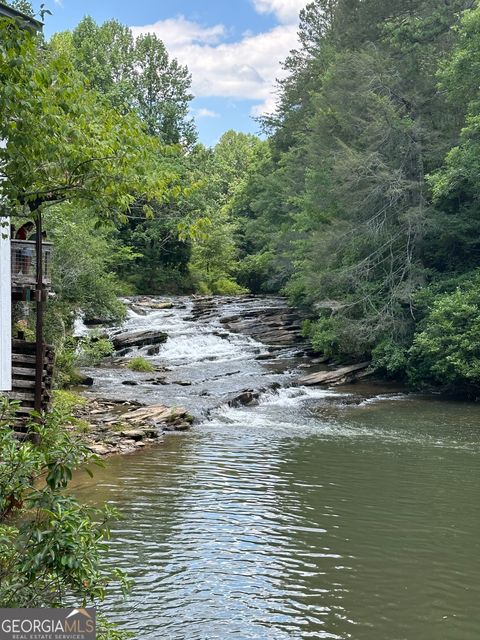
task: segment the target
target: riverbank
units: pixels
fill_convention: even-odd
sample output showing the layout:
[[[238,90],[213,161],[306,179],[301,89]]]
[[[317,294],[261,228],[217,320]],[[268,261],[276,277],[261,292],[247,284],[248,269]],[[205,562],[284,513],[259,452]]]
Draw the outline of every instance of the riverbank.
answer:
[[[116,401],[97,398],[85,400],[73,410],[75,422],[73,427],[80,436],[90,450],[97,455],[104,456],[127,454],[162,443],[165,435],[189,430],[194,419],[183,407],[168,407],[160,405],[143,406],[131,401]]]

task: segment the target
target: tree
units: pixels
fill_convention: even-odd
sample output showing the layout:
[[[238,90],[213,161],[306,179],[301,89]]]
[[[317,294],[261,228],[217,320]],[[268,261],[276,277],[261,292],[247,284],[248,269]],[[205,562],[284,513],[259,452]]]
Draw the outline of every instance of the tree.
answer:
[[[131,30],[115,20],[110,20],[99,26],[91,17],[86,16],[76,27],[73,31],[56,34],[52,37],[50,45],[55,49],[61,46],[61,41],[65,38],[74,65],[88,80],[91,87],[108,98],[112,105],[124,112],[131,108],[133,97],[133,85],[132,80],[135,59],[134,52],[135,44]]]
[[[260,240],[247,260],[254,263],[264,256],[271,270],[266,277],[284,287],[291,300],[319,318],[307,328],[315,347],[329,355],[368,357],[376,346],[387,340],[406,348],[411,343],[416,321],[416,293],[431,277],[423,261],[438,213],[432,203],[427,174],[438,170],[448,149],[456,142],[462,117],[462,106],[446,100],[445,92],[437,91],[436,71],[454,44],[458,13],[470,3],[460,0],[440,4],[429,0],[410,0],[404,3],[381,0],[314,0],[301,13],[298,50],[292,52],[284,65],[289,74],[281,84],[276,114],[264,120],[270,135],[271,160],[264,167],[265,175],[254,176],[249,190],[252,208],[259,210],[254,227]]]
[[[76,314],[81,310],[86,322],[120,323],[124,319],[127,311],[117,296],[128,292],[116,274],[116,269],[127,264],[136,258],[130,248],[120,243],[117,228],[113,225],[104,225],[100,227],[95,223],[95,210],[75,204],[63,204],[49,209],[43,223],[49,239],[54,245],[52,272],[52,285],[55,292],[55,298],[49,301],[47,309],[48,326],[51,339],[58,344],[65,337]],[[51,331],[55,326],[55,315],[58,322],[66,321],[68,326],[57,336]]]
[[[96,215],[107,219],[121,216],[135,200],[137,194],[160,199],[164,196],[171,176],[162,175],[160,161],[162,150],[158,143],[144,133],[141,123],[134,114],[121,115],[109,107],[99,95],[86,89],[84,81],[62,56],[53,57],[38,48],[31,35],[19,29],[9,21],[2,20],[0,24],[0,108],[2,115],[0,126],[0,137],[7,140],[6,146],[0,149],[1,192],[5,202],[12,211],[34,215],[45,206],[66,201],[74,201],[95,204]]]
[[[477,271],[461,286],[454,291],[437,296],[425,318],[420,324],[409,353],[409,372],[411,381],[417,385],[428,384],[472,393],[476,398],[480,384],[480,297],[479,293],[480,275]]]
[[[189,104],[193,97],[190,93],[191,77],[186,66],[182,66],[175,59],[171,60],[162,41],[154,34],[147,34],[138,37],[135,44],[133,86],[134,84],[134,105],[137,109],[140,116],[147,126],[147,131],[152,135],[157,135],[165,144],[179,144],[189,148],[196,140],[196,133],[194,124],[192,119],[188,117]]]
[[[477,79],[480,62],[480,41],[478,35],[480,27],[480,7],[476,8],[464,14],[459,34],[459,41],[452,54],[443,64],[439,73],[442,88],[447,91],[450,102],[459,103],[467,107],[465,125],[462,129],[459,143],[449,151],[445,159],[445,165],[430,177],[434,196],[438,202],[443,201],[446,205],[459,199],[478,202],[480,169],[478,135],[480,128],[480,94]]]
[[[4,3],[33,18],[35,14],[32,4],[29,0],[12,0],[14,1]]]
[[[247,182],[251,172],[256,169],[256,159],[262,154],[263,144],[256,136],[228,131],[222,137],[211,153],[206,155],[204,161],[204,176],[202,192],[205,214],[209,221],[204,233],[194,239],[190,267],[194,280],[200,288],[206,292],[234,294],[245,290],[235,282],[239,267],[240,247],[243,223],[242,217],[243,213],[239,208],[239,197]]]
[[[190,291],[192,287],[187,266],[190,255],[189,241],[180,240],[178,225],[192,222],[192,213],[196,206],[190,187],[198,171],[185,151],[188,147],[193,154],[196,135],[192,121],[188,116],[190,77],[187,68],[170,59],[162,42],[155,36],[147,35],[134,39],[130,29],[113,20],[98,25],[88,16],[71,32],[56,33],[50,44],[51,50],[58,55],[67,54],[75,67],[84,77],[90,86],[104,95],[109,103],[123,114],[136,114],[150,138],[150,148],[156,139],[159,152],[163,144],[176,145],[176,150],[170,149],[164,165],[176,183],[175,197],[151,197],[143,190],[131,189],[131,214],[123,223],[120,231],[122,242],[134,251],[135,260],[116,267],[119,274],[140,291],[148,293],[169,291],[175,293]],[[139,181],[148,180],[155,168],[139,173]],[[146,221],[142,210],[147,206],[152,218]],[[182,191],[190,191],[190,196],[183,196]]]
[[[91,17],[85,17],[72,32],[63,32],[53,36],[50,45],[54,51],[68,51],[74,65],[88,80],[91,87],[107,97],[111,104],[122,111],[135,111],[144,123],[148,133],[159,138],[165,144],[179,144],[190,149],[196,139],[196,133],[193,121],[189,116],[189,104],[193,97],[190,93],[191,77],[186,67],[179,64],[177,60],[170,58],[163,42],[155,34],[144,34],[135,39],[130,29],[115,20],[109,20],[98,26]]]
[[[0,123],[0,139],[6,139],[8,144],[0,149],[0,187],[2,214],[34,219],[42,215],[50,236],[57,240],[59,265],[54,278],[57,297],[47,305],[48,338],[56,344],[59,363],[64,355],[65,339],[75,313],[82,309],[87,316],[110,321],[123,318],[123,306],[116,297],[121,290],[118,280],[111,272],[119,263],[114,243],[104,244],[105,234],[98,226],[125,223],[132,216],[144,219],[154,214],[150,204],[171,203],[180,193],[178,166],[179,150],[165,147],[158,139],[147,134],[139,117],[131,111],[121,114],[97,93],[88,88],[84,77],[74,70],[63,54],[42,49],[31,34],[20,30],[11,21],[1,20],[0,25],[0,107],[3,117]],[[124,262],[134,257],[127,246],[120,255]]]

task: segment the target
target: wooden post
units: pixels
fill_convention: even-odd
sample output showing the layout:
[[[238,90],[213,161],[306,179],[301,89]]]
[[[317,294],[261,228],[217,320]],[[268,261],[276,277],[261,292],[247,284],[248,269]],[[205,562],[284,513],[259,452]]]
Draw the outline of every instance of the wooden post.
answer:
[[[36,220],[36,312],[36,365],[35,388],[35,403],[34,407],[36,412],[40,413],[42,408],[44,365],[45,349],[43,331],[44,295],[43,270],[43,238],[42,219],[41,212],[38,212]]]

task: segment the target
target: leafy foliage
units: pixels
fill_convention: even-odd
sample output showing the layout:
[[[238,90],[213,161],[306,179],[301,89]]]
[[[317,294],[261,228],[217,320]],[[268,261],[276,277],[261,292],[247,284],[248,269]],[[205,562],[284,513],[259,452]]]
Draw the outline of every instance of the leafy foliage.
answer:
[[[111,340],[103,334],[95,332],[92,332],[78,341],[76,353],[77,353],[76,362],[78,365],[89,366],[97,365],[105,358],[112,355],[114,352],[114,346]]]
[[[132,247],[131,238],[121,241],[116,226],[125,225],[133,218],[142,222],[173,207],[187,184],[179,169],[183,161],[182,148],[164,145],[179,140],[182,115],[168,125],[174,128],[168,135],[149,135],[148,124],[128,100],[128,88],[110,77],[112,92],[114,85],[123,103],[123,110],[94,74],[102,69],[91,67],[88,80],[76,66],[71,53],[73,44],[67,34],[58,37],[55,45],[47,47],[31,33],[20,29],[13,21],[2,19],[0,23],[0,139],[7,139],[7,145],[0,148],[0,194],[2,201],[1,215],[18,216],[20,221],[42,215],[49,237],[55,244],[53,279],[55,297],[49,301],[47,312],[47,339],[56,345],[59,362],[65,366],[63,380],[74,379],[74,354],[66,343],[76,312],[82,311],[87,320],[119,322],[127,312],[117,296],[130,290],[121,283],[118,275],[128,270],[128,264],[142,256]],[[104,40],[107,51],[111,39],[127,41],[131,33],[115,23],[107,26]],[[151,55],[157,49],[167,55],[161,42],[149,41]],[[166,92],[170,81],[165,70],[158,69]],[[168,62],[167,56],[164,63],[175,68],[188,85],[186,71]],[[161,96],[157,96],[158,107],[165,106]],[[116,54],[110,52],[118,65],[122,64]],[[105,90],[106,98],[95,89]]]
[[[56,277],[57,302],[51,304],[52,326],[67,335],[73,310],[79,307],[90,317],[119,320],[123,313],[116,297],[132,288],[144,293],[193,292],[220,294],[283,292],[312,318],[303,328],[314,349],[333,359],[371,358],[382,375],[439,385],[477,384],[473,351],[457,346],[464,360],[451,371],[434,351],[438,342],[433,316],[442,324],[462,292],[471,292],[472,275],[480,266],[480,243],[478,239],[480,166],[479,123],[480,8],[469,0],[438,3],[433,0],[313,0],[300,13],[299,48],[288,55],[275,113],[261,119],[269,140],[228,131],[212,150],[195,144],[195,130],[188,114],[191,80],[188,70],[169,57],[163,43],[152,34],[134,39],[130,30],[114,20],[98,25],[88,16],[73,31],[56,34],[46,49],[4,22],[0,62],[0,107],[6,116],[0,125],[0,135],[13,141],[0,154],[5,176],[1,190],[18,214],[34,216],[38,208],[52,207],[46,221],[58,247]],[[470,315],[463,306],[454,334],[473,341]],[[101,228],[91,220],[101,218]]]
[[[64,606],[71,599],[83,604],[103,600],[108,582],[119,581],[126,590],[129,582],[120,571],[107,572],[101,565],[100,556],[102,547],[109,534],[108,522],[118,514],[110,508],[94,509],[82,505],[66,491],[75,468],[97,461],[77,438],[66,432],[63,425],[69,419],[61,405],[52,412],[45,426],[31,424],[29,428],[40,436],[40,445],[35,445],[27,440],[19,443],[14,436],[11,424],[13,408],[3,399],[0,415],[0,605],[7,608],[24,607]],[[109,630],[102,637],[108,638]]]
[[[98,226],[95,221],[95,212],[89,207],[83,208],[66,204],[49,209],[45,221],[48,237],[54,244],[52,271],[52,279],[56,296],[52,311],[62,305],[71,309],[72,313],[82,311],[86,321],[94,320],[106,323],[119,322],[125,319],[126,309],[117,296],[129,292],[114,272],[120,265],[125,266],[136,258],[136,254],[127,246],[121,244],[116,229],[111,225]]]
[[[238,198],[248,179],[255,171],[257,159],[262,152],[263,145],[255,136],[228,131],[222,137],[211,153],[204,154],[204,175],[200,198],[204,198],[201,203],[207,222],[202,233],[198,234],[193,241],[190,269],[197,288],[206,293],[235,295],[247,290],[235,281],[239,270],[239,260],[241,253],[240,243],[243,212],[240,210]]]
[[[98,26],[92,18],[87,16],[70,32],[55,34],[50,44],[54,50],[69,54],[74,66],[89,80],[91,87],[106,96],[113,106],[125,112],[134,110],[145,124],[148,133],[159,138],[164,144],[179,144],[190,148],[196,140],[196,131],[192,120],[188,117],[189,103],[193,97],[190,93],[191,78],[187,68],[170,58],[163,42],[154,34],[147,34],[134,38],[132,31],[115,20],[110,20]]]
[[[2,113],[0,136],[8,142],[0,151],[1,192],[11,209],[34,213],[44,206],[66,201],[90,204],[94,200],[96,216],[109,219],[123,215],[135,200],[135,193],[160,198],[164,197],[171,176],[160,176],[157,156],[162,152],[156,140],[144,133],[141,122],[135,114],[120,114],[109,107],[101,96],[86,89],[85,81],[72,67],[65,56],[53,56],[38,47],[30,34],[19,29],[10,20],[0,20],[0,109]]]
[[[471,278],[470,281],[452,292],[443,294],[436,297],[431,308],[419,327],[410,350],[410,375],[413,382],[419,384],[424,382],[451,388],[474,387],[480,385],[480,272],[476,272]]]
[[[280,83],[276,112],[262,120],[269,137],[267,151],[253,159],[232,199],[227,220],[234,228],[232,254],[242,258],[233,275],[254,291],[281,291],[315,318],[303,327],[314,348],[333,359],[372,359],[379,372],[390,377],[438,385],[477,382],[471,320],[464,306],[454,326],[459,362],[447,372],[433,318],[447,331],[448,308],[460,303],[460,291],[471,291],[464,277],[479,267],[480,248],[477,230],[480,213],[478,202],[480,178],[478,63],[480,59],[480,8],[462,0],[439,4],[431,0],[413,0],[407,3],[378,0],[313,0],[300,14],[299,49],[291,52],[284,65],[288,75]],[[200,265],[211,256],[200,256]],[[213,255],[221,255],[213,243]]]

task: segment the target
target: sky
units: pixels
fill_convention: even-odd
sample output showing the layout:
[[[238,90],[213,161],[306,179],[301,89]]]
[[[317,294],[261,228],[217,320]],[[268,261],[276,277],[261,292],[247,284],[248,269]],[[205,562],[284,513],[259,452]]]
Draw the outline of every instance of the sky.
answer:
[[[123,0],[43,0],[53,14],[45,17],[45,33],[47,37],[57,31],[72,29],[86,15],[91,15],[98,23],[114,18],[131,27],[135,35],[153,31],[164,41],[171,55],[188,66],[192,75],[192,91],[195,97],[192,103],[192,115],[195,119],[201,141],[208,146],[214,145],[225,131],[230,129],[259,134],[259,124],[253,119],[274,109],[276,79],[282,77],[281,62],[297,44],[298,13],[308,0],[137,0],[127,2]]]

